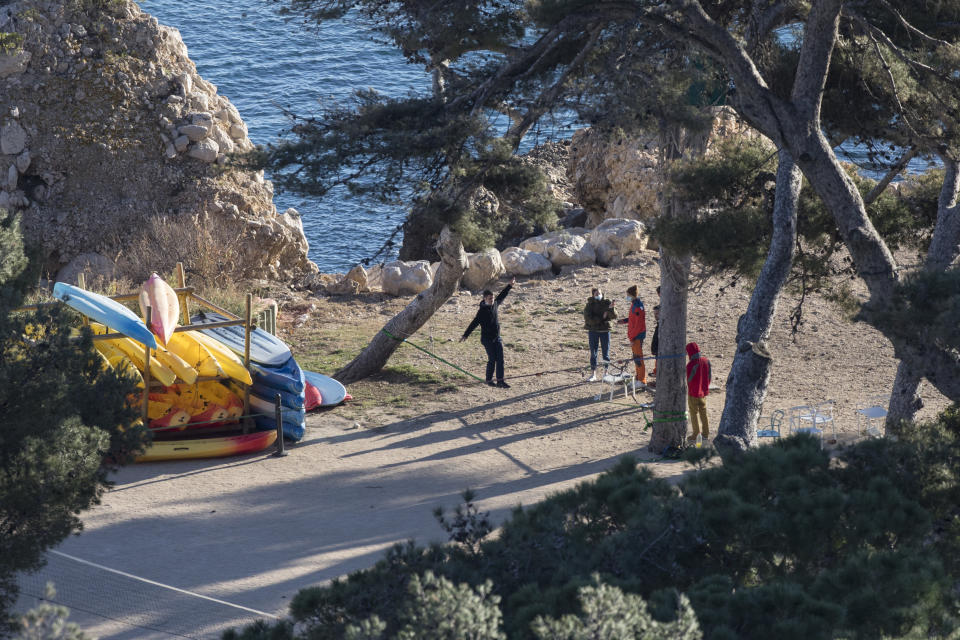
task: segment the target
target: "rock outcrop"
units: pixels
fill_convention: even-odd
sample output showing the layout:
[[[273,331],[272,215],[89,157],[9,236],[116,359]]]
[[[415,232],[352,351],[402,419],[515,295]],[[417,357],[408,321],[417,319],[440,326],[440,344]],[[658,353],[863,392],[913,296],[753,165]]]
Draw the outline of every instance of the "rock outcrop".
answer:
[[[21,0],[0,6],[0,31],[21,38],[19,46],[0,51],[0,206],[22,211],[25,238],[42,249],[51,276],[78,256],[91,253],[117,263],[119,274],[136,278],[170,268],[177,259],[202,276],[253,277],[292,281],[318,271],[307,257],[307,244],[298,214],[293,209],[279,214],[272,202],[273,186],[260,172],[238,170],[227,165],[229,154],[253,149],[238,110],[197,72],[177,29],[162,26],[130,0],[112,0],[85,10],[86,2]]]
[[[489,283],[503,275],[506,271],[499,251],[495,249],[489,249],[482,252],[467,255],[468,265],[461,279],[461,287],[472,290],[479,290]]]

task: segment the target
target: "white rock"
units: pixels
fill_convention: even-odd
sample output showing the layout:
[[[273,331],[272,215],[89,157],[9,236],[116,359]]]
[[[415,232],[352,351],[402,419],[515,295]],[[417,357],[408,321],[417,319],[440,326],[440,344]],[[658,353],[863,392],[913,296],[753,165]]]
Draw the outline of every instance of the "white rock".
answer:
[[[0,191],[0,209],[7,209],[10,205],[10,194],[5,191]]]
[[[213,125],[210,135],[210,138],[218,144],[221,154],[227,154],[233,152],[234,148],[234,142],[223,128],[217,125]]]
[[[210,128],[201,125],[191,124],[189,125],[185,125],[178,128],[179,133],[188,137],[191,141],[198,142],[206,138],[210,132]]]
[[[596,252],[584,236],[574,235],[565,240],[561,240],[551,245],[548,249],[548,258],[555,267],[561,267],[567,265],[572,265],[593,264],[596,260]]]
[[[184,97],[189,96],[193,89],[193,83],[192,76],[186,72],[176,78],[177,83],[181,86]],[[179,37],[179,32],[175,32],[178,39]]]
[[[194,144],[187,154],[190,157],[206,162],[211,163],[215,161],[219,153],[219,147],[216,142],[211,139],[205,139]]]
[[[467,254],[468,264],[461,281],[462,287],[472,290],[479,290],[494,279],[498,278],[506,272],[498,250],[492,248],[479,253]]]
[[[19,123],[15,121],[9,121],[0,128],[0,153],[8,155],[16,155],[22,152],[26,148],[27,133]]]
[[[598,261],[601,265],[608,266],[616,264],[622,261],[624,257],[630,253],[644,250],[647,245],[647,238],[644,224],[638,220],[628,219],[607,219],[590,232],[590,243],[595,249]]]
[[[244,123],[233,123],[230,128],[229,133],[232,138],[237,140],[242,139],[247,136],[247,129]]]
[[[540,253],[519,248],[520,247],[511,247],[501,252],[501,258],[507,273],[513,275],[522,275],[524,276],[551,270],[552,264],[549,259]]]
[[[19,175],[16,165],[10,165],[7,172],[6,182],[6,186],[7,190],[12,191],[16,190],[18,181]]]
[[[432,285],[432,278],[429,261],[423,261],[410,262],[396,261],[384,265],[381,275],[381,285],[384,293],[396,296],[411,295],[419,293]]]
[[[589,233],[586,229],[577,227],[563,230],[553,231],[537,236],[526,239],[520,244],[520,248],[538,253],[545,257],[549,257],[549,247],[555,243],[568,241],[570,237],[576,235],[581,236]]]
[[[185,135],[179,135],[174,141],[174,146],[177,152],[184,152],[188,147],[190,142],[190,138]]]
[[[25,173],[29,167],[31,163],[31,157],[30,152],[26,150],[17,156],[16,161],[16,166],[17,170],[21,173]]]

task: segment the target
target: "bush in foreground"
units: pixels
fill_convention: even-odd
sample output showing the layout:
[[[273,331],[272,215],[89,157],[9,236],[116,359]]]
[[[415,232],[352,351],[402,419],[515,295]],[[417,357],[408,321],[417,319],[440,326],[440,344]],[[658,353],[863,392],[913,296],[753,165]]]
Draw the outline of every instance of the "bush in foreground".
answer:
[[[832,459],[813,438],[799,436],[749,452],[739,460],[692,473],[675,488],[626,458],[600,477],[531,507],[514,511],[496,539],[476,543],[469,534],[459,543],[422,548],[410,543],[393,547],[377,565],[326,586],[302,590],[290,605],[292,622],[229,634],[228,638],[391,638],[435,637],[431,611],[449,611],[450,638],[733,638],[827,639],[952,637],[956,632],[960,541],[960,413],[955,407],[900,441],[869,440],[844,450]],[[463,518],[464,528],[477,519]]]

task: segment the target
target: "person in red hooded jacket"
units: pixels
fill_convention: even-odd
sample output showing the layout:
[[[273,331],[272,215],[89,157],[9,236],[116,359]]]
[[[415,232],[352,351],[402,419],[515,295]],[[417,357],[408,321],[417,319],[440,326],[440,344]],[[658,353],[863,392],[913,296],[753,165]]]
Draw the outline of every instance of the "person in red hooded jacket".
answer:
[[[706,408],[706,397],[709,393],[709,386],[712,379],[709,359],[701,355],[699,346],[695,342],[691,342],[686,345],[686,351],[689,357],[686,369],[686,377],[688,389],[688,405],[693,434],[688,438],[688,442],[694,442],[701,433],[705,440],[709,437],[709,426]]]

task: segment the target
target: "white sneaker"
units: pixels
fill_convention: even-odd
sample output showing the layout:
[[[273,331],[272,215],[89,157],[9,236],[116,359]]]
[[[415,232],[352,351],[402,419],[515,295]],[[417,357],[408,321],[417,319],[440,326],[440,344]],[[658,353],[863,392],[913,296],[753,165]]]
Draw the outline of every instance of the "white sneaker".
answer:
[[[588,377],[587,382],[596,382],[597,380],[597,378],[595,374],[594,374],[589,378]]]

